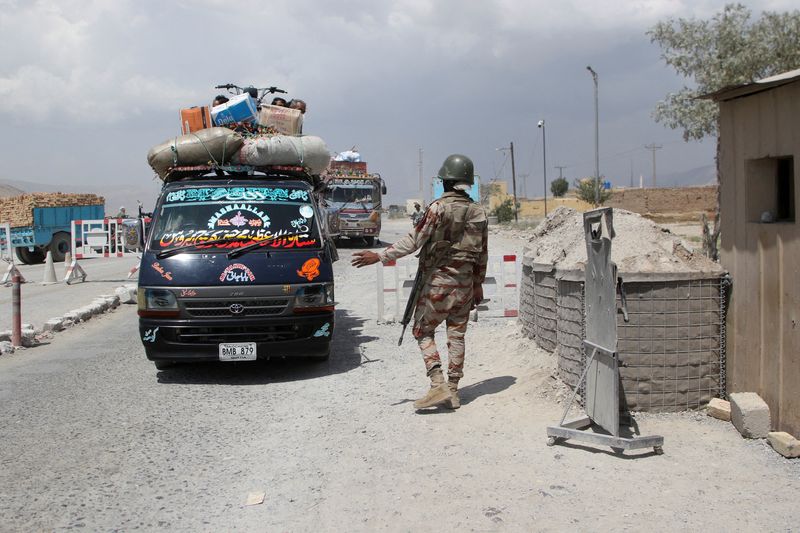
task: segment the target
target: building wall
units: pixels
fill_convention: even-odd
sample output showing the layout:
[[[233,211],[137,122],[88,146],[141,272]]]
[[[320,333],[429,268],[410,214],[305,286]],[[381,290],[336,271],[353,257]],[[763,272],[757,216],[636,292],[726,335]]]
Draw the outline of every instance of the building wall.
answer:
[[[772,178],[763,169],[763,158],[794,156],[794,205],[800,208],[800,199],[797,178],[800,161],[800,80],[789,84],[737,99],[721,102],[720,127],[721,201],[721,263],[731,274],[733,281],[732,293],[727,323],[727,392],[752,391],[759,393],[770,406],[773,428],[800,435],[800,279],[800,245],[797,214],[794,222],[760,223],[758,202],[764,201],[763,191],[775,187]]]

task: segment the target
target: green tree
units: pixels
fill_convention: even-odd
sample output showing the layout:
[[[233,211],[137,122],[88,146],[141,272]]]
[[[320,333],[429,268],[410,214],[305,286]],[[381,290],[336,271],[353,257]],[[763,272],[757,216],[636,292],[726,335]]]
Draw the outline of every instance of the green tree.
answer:
[[[578,198],[588,203],[594,204],[596,187],[598,179],[594,178],[585,178],[581,180],[575,180],[573,184]],[[602,205],[610,198],[612,194],[610,190],[602,188],[602,176],[600,179],[600,186],[599,203]]]
[[[764,12],[754,21],[750,10],[741,4],[727,4],[721,12],[706,20],[673,18],[660,22],[647,32],[652,41],[660,46],[663,60],[682,77],[693,82],[693,87],[684,86],[679,92],[667,94],[665,99],[657,103],[654,113],[655,120],[673,129],[683,129],[683,140],[700,140],[709,135],[717,135],[719,111],[716,101],[697,98],[728,86],[743,84],[800,67],[800,11],[782,12]],[[719,190],[718,186],[717,208],[712,230],[707,220],[703,219],[704,250],[711,259],[718,260],[719,214]],[[717,140],[717,182],[719,186],[719,143]]]
[[[569,189],[569,183],[565,178],[561,177],[554,179],[551,183],[551,192],[554,197],[563,197]]]
[[[491,214],[497,216],[499,223],[505,223],[509,222],[514,219],[514,204],[512,199],[508,197],[503,203],[499,205],[493,210]]]
[[[753,20],[750,10],[742,4],[727,4],[722,11],[707,20],[678,18],[672,18],[658,23],[646,33],[652,41],[660,46],[662,59],[682,77],[693,82],[693,87],[684,86],[679,92],[667,94],[665,99],[657,103],[654,113],[655,120],[673,129],[682,129],[684,140],[700,140],[709,135],[717,135],[718,106],[715,102],[697,97],[733,85],[743,84],[800,67],[800,11],[784,12],[763,12],[760,18]]]

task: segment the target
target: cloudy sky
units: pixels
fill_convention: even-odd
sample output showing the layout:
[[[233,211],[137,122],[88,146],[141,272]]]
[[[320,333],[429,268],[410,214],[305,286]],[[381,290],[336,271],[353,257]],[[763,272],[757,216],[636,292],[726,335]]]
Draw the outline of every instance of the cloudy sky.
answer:
[[[627,185],[632,174],[650,179],[652,158],[642,146],[654,142],[664,146],[657,154],[658,174],[666,176],[713,163],[714,142],[684,143],[679,134],[654,123],[650,113],[657,99],[684,84],[659,58],[659,50],[644,33],[659,20],[676,16],[708,17],[721,9],[725,2],[701,0],[631,0],[626,2],[511,0],[348,0],[330,1],[204,0],[0,0],[0,121],[0,155],[4,162],[0,178],[64,185],[107,194],[110,203],[142,201],[151,207],[160,186],[144,158],[149,147],[179,132],[178,108],[208,103],[216,93],[214,85],[229,82],[261,86],[276,85],[309,102],[304,131],[324,137],[333,152],[357,146],[372,169],[388,180],[390,202],[417,195],[419,147],[423,148],[423,175],[433,176],[448,153],[461,152],[471,156],[482,179],[510,179],[510,163],[501,148],[514,141],[519,188],[530,196],[542,194],[542,138],[536,122],[546,120],[548,181],[558,175],[557,164],[570,180],[593,173],[593,83],[585,67],[590,64],[600,75],[600,171],[618,185]],[[797,5],[791,0],[744,1],[753,11],[794,9]]]

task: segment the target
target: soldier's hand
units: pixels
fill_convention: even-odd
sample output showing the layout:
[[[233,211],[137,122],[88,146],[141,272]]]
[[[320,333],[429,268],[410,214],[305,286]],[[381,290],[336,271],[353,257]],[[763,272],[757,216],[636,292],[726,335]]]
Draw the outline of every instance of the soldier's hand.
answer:
[[[483,300],[483,290],[482,285],[478,285],[473,287],[473,302],[472,309],[477,308]]]
[[[354,253],[353,260],[352,258],[351,264],[359,268],[370,265],[374,264],[380,261],[379,255],[377,253],[365,250]]]

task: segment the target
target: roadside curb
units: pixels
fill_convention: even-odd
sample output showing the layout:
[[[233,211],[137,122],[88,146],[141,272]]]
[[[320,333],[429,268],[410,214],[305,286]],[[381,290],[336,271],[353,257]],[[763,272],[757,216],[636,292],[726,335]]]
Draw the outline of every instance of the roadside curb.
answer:
[[[14,347],[11,343],[11,330],[0,331],[0,355],[13,353],[20,349],[25,349],[37,346],[44,340],[53,337],[56,332],[63,331],[73,326],[114,310],[122,304],[135,304],[137,300],[136,285],[124,285],[115,289],[114,294],[106,294],[97,296],[87,305],[69,311],[59,317],[48,319],[40,328],[36,328],[31,324],[22,324],[22,346]]]

